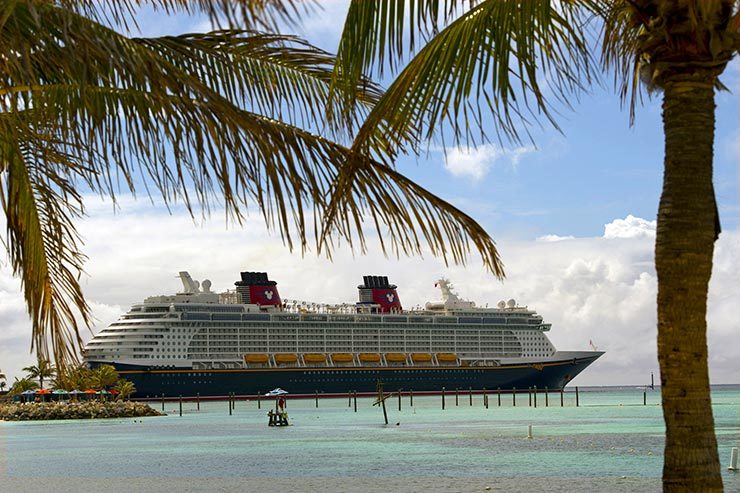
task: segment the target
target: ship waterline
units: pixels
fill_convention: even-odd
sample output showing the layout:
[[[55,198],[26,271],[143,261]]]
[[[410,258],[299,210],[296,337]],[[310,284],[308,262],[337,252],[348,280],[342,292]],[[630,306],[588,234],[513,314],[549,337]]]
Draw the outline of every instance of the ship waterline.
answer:
[[[500,302],[496,308],[479,308],[472,302],[460,299],[446,280],[438,281],[443,301],[427,303],[424,309],[403,311],[395,288],[385,277],[365,276],[358,303],[328,305],[281,300],[275,283],[263,273],[243,272],[235,290],[219,294],[210,291],[210,281],[199,283],[184,272],[179,273],[185,289],[176,295],[153,296],[134,306],[117,321],[96,335],[85,347],[84,358],[91,367],[110,363],[137,386],[137,397],[161,395],[220,396],[233,393],[247,395],[282,387],[293,393],[337,393],[374,391],[379,380],[390,390],[438,391],[459,388],[512,390],[532,387],[560,389],[603,353],[596,351],[557,351],[544,333],[551,329],[537,313],[512,301]]]

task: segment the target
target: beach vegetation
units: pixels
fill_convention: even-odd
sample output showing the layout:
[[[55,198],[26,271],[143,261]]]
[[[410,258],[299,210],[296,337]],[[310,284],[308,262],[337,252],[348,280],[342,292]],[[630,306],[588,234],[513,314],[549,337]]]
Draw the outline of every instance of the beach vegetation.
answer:
[[[11,397],[22,393],[29,390],[35,390],[39,388],[39,385],[35,381],[30,378],[25,378],[19,379],[17,376],[7,395]]]
[[[136,392],[135,385],[131,381],[124,379],[119,379],[113,388],[119,393],[116,397],[116,400],[127,400],[132,394]]]
[[[707,295],[715,242],[721,231],[712,178],[716,91],[726,89],[719,78],[740,47],[740,2],[733,0],[700,1],[655,0],[509,1],[505,0],[404,2],[396,0],[351,1],[339,47],[333,86],[339,97],[354,97],[348,90],[364,77],[391,73],[396,77],[359,128],[351,148],[357,152],[374,153],[390,161],[403,152],[417,152],[434,137],[439,141],[470,144],[489,139],[517,143],[531,138],[530,128],[544,121],[557,128],[558,112],[570,106],[592,85],[612,77],[632,120],[639,101],[653,97],[662,99],[664,140],[663,187],[658,210],[655,261],[658,278],[658,352],[666,441],[663,478],[664,491],[722,491],[722,484],[711,404],[707,361],[706,320]],[[346,167],[330,208],[330,217],[343,214],[342,195],[353,187],[354,169]],[[351,99],[327,111],[330,118],[346,119],[353,106]]]
[[[32,379],[38,379],[39,383],[39,388],[44,389],[44,380],[48,380],[52,378],[56,375],[57,369],[51,364],[49,360],[39,359],[38,364],[22,368],[22,371],[27,372],[27,378]]]

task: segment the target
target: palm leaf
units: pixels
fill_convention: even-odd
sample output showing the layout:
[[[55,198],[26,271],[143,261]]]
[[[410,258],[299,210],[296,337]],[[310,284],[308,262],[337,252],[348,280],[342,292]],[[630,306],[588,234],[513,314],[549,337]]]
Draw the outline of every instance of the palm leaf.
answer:
[[[431,136],[444,124],[452,131],[455,141],[476,139],[471,123],[481,123],[487,113],[494,117],[493,130],[500,140],[518,141],[532,123],[542,117],[557,127],[553,115],[552,102],[566,103],[589,83],[594,74],[586,37],[587,13],[598,11],[598,3],[567,1],[554,5],[548,1],[487,0],[479,3],[452,20],[429,40],[404,68],[366,121],[355,140],[354,149],[363,148],[381,132],[394,150],[400,152]],[[413,17],[412,32],[420,32],[425,25],[432,33],[437,29],[439,16],[450,20],[459,9],[459,2],[419,2],[416,13],[407,14],[399,3],[390,0],[383,2],[353,2],[340,44],[335,72],[335,87],[343,90],[353,84],[371,67],[382,64],[385,55],[394,61],[403,52],[402,29],[406,15]],[[347,103],[341,111],[333,111],[331,115],[345,115],[353,106]],[[420,4],[428,4],[430,10],[423,10]],[[485,130],[477,138],[487,139]],[[387,46],[382,41],[385,35]]]

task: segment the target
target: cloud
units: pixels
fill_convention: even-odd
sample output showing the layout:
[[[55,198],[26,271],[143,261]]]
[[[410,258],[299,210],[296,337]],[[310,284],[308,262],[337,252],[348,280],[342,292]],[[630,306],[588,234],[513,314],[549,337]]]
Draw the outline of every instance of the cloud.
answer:
[[[260,218],[249,219],[243,228],[227,230],[216,218],[197,227],[185,213],[170,215],[160,209],[123,206],[120,214],[112,215],[109,208],[100,207],[79,226],[86,240],[85,252],[90,258],[82,286],[97,320],[94,332],[103,328],[132,305],[151,295],[172,293],[181,288],[176,273],[187,269],[196,280],[211,279],[214,291],[232,288],[240,270],[267,271],[276,282],[283,298],[332,303],[357,300],[356,286],[364,274],[387,275],[399,288],[400,299],[406,309],[440,297],[433,284],[441,275],[451,279],[462,297],[476,301],[479,306],[494,306],[498,300],[513,298],[537,311],[554,326],[548,335],[558,349],[585,350],[590,339],[607,354],[575,380],[578,385],[638,385],[648,382],[651,370],[658,376],[656,349],[656,276],[653,264],[652,222],[631,216],[608,223],[604,237],[582,238],[554,237],[565,241],[499,239],[498,245],[506,266],[507,278],[503,284],[497,281],[474,259],[465,267],[447,267],[435,257],[386,259],[370,240],[368,256],[354,256],[348,250],[339,250],[332,262],[309,253],[305,258],[286,249],[278,237],[267,234]],[[724,230],[715,250],[714,269],[710,286],[708,315],[711,377],[714,383],[737,382],[736,334],[740,331],[740,321],[735,313],[740,297],[735,285],[740,275],[740,232]],[[21,375],[20,368],[33,363],[30,348],[30,325],[17,279],[13,279],[7,266],[0,267],[0,367],[10,378]],[[623,233],[635,230],[645,231],[641,234]],[[612,233],[614,224],[622,225]]]
[[[503,157],[508,158],[513,168],[517,168],[521,160],[526,154],[534,152],[534,148],[530,146],[519,147],[512,149],[503,149],[498,146],[491,144],[483,144],[476,147],[454,147],[447,150],[444,157],[444,166],[447,171],[454,176],[468,178],[475,182],[481,181],[488,173],[496,161]]]
[[[566,236],[561,236],[553,234],[550,234],[542,236],[536,238],[536,241],[541,242],[554,242],[572,240],[576,238],[572,235]]]
[[[616,219],[610,223],[605,225],[603,237],[608,239],[621,238],[655,237],[657,221],[650,221],[630,215],[623,219]]]

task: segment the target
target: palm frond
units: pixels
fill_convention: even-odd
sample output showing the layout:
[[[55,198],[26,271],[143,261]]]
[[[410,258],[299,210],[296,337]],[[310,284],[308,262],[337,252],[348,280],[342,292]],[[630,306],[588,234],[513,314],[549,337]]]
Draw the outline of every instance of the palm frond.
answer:
[[[300,17],[312,11],[316,5],[315,0],[111,0],[107,1],[95,0],[56,0],[63,8],[72,10],[100,22],[105,22],[126,27],[135,23],[135,16],[142,7],[148,7],[165,15],[177,13],[194,14],[206,14],[214,26],[224,27],[233,27],[238,26],[255,28],[274,29],[280,22],[295,24],[300,21]]]
[[[392,148],[401,150],[431,136],[442,126],[447,125],[456,140],[472,138],[471,123],[482,122],[485,114],[492,113],[494,120],[493,130],[500,140],[519,141],[532,123],[543,117],[557,127],[553,117],[552,102],[566,104],[595,77],[584,30],[590,9],[598,6],[593,2],[571,2],[527,1],[488,0],[479,3],[452,21],[429,40],[404,68],[365,122],[355,141],[354,149],[362,149],[381,132]],[[335,73],[336,88],[353,83],[378,55],[376,44],[363,42],[371,38],[359,36],[359,41],[352,38],[353,31],[349,20],[341,41]],[[360,29],[365,34],[375,28],[382,34],[388,32],[388,27],[379,27],[368,20]],[[388,6],[400,19],[402,14]],[[367,2],[390,5],[395,2]],[[366,2],[353,3],[358,9]]]
[[[85,258],[78,248],[79,239],[72,221],[83,213],[81,199],[68,175],[79,165],[76,157],[58,152],[51,136],[34,134],[32,130],[17,127],[18,119],[0,118],[0,161],[7,167],[0,176],[0,203],[6,216],[7,246],[14,274],[21,278],[26,302],[33,325],[32,347],[36,349],[41,361],[45,361],[49,354],[49,342],[59,368],[76,360],[75,348],[81,345],[77,313],[81,316],[83,323],[90,324],[91,315],[80,288],[78,278],[80,267]],[[64,168],[53,169],[47,165],[51,162],[58,163]]]

